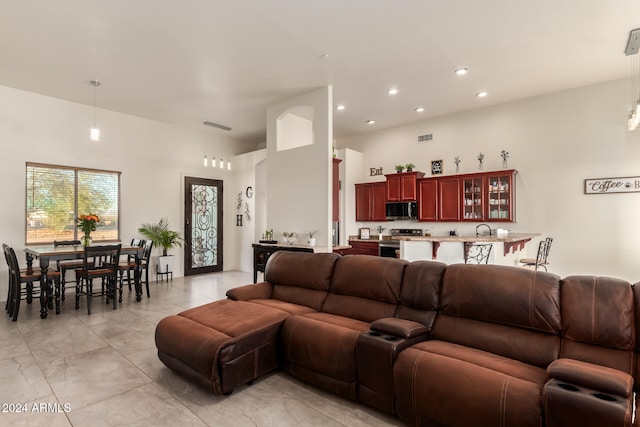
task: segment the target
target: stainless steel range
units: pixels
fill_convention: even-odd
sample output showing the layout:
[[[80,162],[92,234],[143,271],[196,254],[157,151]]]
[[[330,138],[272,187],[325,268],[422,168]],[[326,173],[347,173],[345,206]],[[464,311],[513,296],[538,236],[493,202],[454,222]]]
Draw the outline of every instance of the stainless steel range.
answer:
[[[423,229],[391,229],[390,232],[391,236],[392,236],[390,240],[383,240],[379,242],[379,256],[386,257],[396,257],[396,250],[399,250],[400,246],[400,240],[396,239],[396,237],[403,236],[423,236]]]

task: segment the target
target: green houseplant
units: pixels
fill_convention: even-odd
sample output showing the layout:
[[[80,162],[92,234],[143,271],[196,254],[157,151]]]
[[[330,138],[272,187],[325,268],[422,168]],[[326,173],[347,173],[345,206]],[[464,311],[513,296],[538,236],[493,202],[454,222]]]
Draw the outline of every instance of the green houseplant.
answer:
[[[414,167],[416,166],[412,163],[409,163],[405,165],[405,166],[407,170],[407,172],[412,172]]]
[[[170,230],[167,219],[160,219],[159,223],[154,224],[150,223],[145,223],[140,226],[138,230],[140,234],[152,241],[156,247],[162,248],[162,256],[158,257],[156,267],[156,271],[160,273],[165,273],[172,272],[173,259],[173,255],[168,255],[168,250],[169,250],[175,247],[181,247],[184,241],[178,232]]]
[[[403,165],[395,165],[394,168],[396,171],[396,172],[400,173],[404,170],[405,166]]]

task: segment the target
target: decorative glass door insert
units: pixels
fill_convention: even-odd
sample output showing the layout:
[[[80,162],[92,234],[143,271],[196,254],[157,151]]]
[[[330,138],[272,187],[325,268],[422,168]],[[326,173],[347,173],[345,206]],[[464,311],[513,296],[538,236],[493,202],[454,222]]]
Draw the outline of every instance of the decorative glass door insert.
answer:
[[[185,177],[185,237],[186,241],[185,250],[185,275],[221,271],[223,266],[222,239],[223,224],[222,219],[222,181],[189,177]]]

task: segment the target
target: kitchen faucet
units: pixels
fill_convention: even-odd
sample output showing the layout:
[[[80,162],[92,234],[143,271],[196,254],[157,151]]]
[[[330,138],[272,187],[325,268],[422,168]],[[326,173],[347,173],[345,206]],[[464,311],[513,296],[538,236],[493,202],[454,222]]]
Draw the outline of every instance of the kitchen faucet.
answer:
[[[476,237],[480,235],[479,232],[479,228],[483,226],[487,228],[488,228],[489,232],[489,236],[491,236],[491,228],[488,224],[484,223],[477,225],[476,228]]]

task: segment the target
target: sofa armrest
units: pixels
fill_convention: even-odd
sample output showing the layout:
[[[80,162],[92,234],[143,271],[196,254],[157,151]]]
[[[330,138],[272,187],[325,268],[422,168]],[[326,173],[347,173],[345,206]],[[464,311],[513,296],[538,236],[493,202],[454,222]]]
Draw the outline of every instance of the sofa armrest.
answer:
[[[231,289],[226,292],[226,296],[230,299],[244,301],[254,299],[266,299],[271,298],[273,290],[273,285],[268,282],[261,282],[256,284],[251,284]]]
[[[423,336],[426,340],[430,334],[430,329],[426,326],[418,322],[396,318],[382,318],[384,319],[379,319],[371,323],[370,330],[376,332],[393,336],[405,339],[412,339]]]
[[[629,374],[612,368],[572,359],[562,358],[551,363],[547,369],[548,376],[561,381],[599,391],[620,396],[627,398],[631,395],[633,386],[633,377]]]

